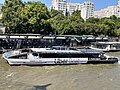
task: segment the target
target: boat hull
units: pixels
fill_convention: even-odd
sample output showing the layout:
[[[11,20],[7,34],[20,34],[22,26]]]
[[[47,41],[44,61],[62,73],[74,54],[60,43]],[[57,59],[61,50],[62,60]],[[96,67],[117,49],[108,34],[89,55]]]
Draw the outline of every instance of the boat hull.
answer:
[[[89,50],[85,49],[86,50],[57,50],[45,49],[41,49],[33,48],[36,50],[31,49],[32,51],[33,52],[25,50],[23,51],[25,52],[18,50],[6,52],[3,54],[3,58],[7,60],[7,62],[11,65],[63,65],[80,64],[109,64],[116,63],[118,62],[118,58],[105,55],[103,53]]]
[[[89,47],[91,49],[100,51],[107,52],[119,52],[120,50],[120,49],[108,49],[110,50],[106,49],[101,49],[97,48]]]
[[[119,61],[117,60],[101,60],[97,61],[93,60],[94,61],[88,61],[87,64],[110,64],[117,63]]]
[[[94,42],[96,43],[92,43],[92,44],[89,48],[91,49],[98,50],[106,52],[115,52],[120,51],[120,42]]]
[[[8,63],[11,65],[68,65],[83,64],[113,64],[118,62],[118,59],[116,58],[108,60],[104,59],[105,60],[88,60],[87,58],[85,59],[86,58],[82,59],[81,58],[79,59],[78,60],[73,58],[71,61],[67,61],[67,58],[66,61],[62,61],[62,58],[61,61],[57,61],[54,59],[50,61],[48,57],[48,59],[45,59],[41,61],[42,60],[32,60],[32,61],[28,59],[23,59],[25,60],[21,59],[23,60],[19,59],[7,59]],[[60,60],[59,58],[58,60]]]

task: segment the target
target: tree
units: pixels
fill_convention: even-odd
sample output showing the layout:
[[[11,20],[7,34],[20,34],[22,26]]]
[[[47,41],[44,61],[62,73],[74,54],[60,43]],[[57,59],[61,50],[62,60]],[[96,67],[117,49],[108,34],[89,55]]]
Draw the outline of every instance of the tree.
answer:
[[[61,23],[63,19],[64,21],[65,17],[62,13],[63,12],[59,11],[52,9],[50,12],[50,16],[52,17],[48,20],[52,28],[51,32],[52,30],[54,33],[52,34],[60,34],[61,31],[59,30],[61,30],[60,27],[61,25],[62,27],[62,23]]]
[[[50,31],[51,26],[47,20],[51,17],[50,16],[46,6],[40,2],[32,2],[22,3],[21,0],[12,0],[14,1],[9,0],[5,0],[5,3],[2,9],[3,15],[2,19],[3,21],[3,25],[7,27],[6,31],[7,30],[10,33],[35,33],[48,34],[52,31]]]
[[[81,13],[80,10],[77,10],[73,12],[71,16],[64,17],[63,19],[59,20],[59,23],[57,25],[58,29],[57,27],[58,34],[67,35],[76,35],[81,34],[82,28],[81,30],[82,24],[80,23],[84,22],[84,21],[81,16],[80,13]]]
[[[71,21],[75,21],[79,23],[82,22],[84,22],[83,18],[81,16],[81,11],[80,10],[76,10],[76,12],[75,10],[69,18]]]
[[[72,15],[73,16],[80,16],[81,15],[81,11],[79,10],[77,10],[73,12]]]
[[[20,18],[21,16],[22,21],[23,22],[21,22],[23,26],[27,33],[38,33],[43,34],[44,31],[44,34],[49,34],[49,28],[47,28],[51,26],[50,25],[47,21],[50,17],[47,7],[42,3],[40,2],[36,2],[32,1],[34,2],[28,2],[22,10],[21,13]]]
[[[120,36],[120,28],[118,29],[116,29],[115,32],[115,36]]]
[[[85,21],[89,23],[95,23],[93,24],[100,23],[100,19],[98,18],[91,17]]]
[[[56,11],[58,10],[51,9],[49,13],[50,13],[50,17],[53,18],[57,16],[57,15],[61,15],[63,18],[64,16],[61,11]]]
[[[65,35],[69,34],[80,35],[87,34],[98,35],[102,34],[112,36],[118,36],[120,31],[120,18],[118,18],[114,15],[109,18],[103,18],[101,19],[92,17],[86,20],[86,23],[83,19],[80,14],[81,14],[81,11],[79,10],[74,11],[71,16],[64,16],[61,11],[59,11],[52,9],[49,12],[47,8],[44,3],[38,2],[30,2],[24,3],[20,0],[5,0],[5,3],[2,9],[3,16],[2,18],[2,22],[5,27],[6,27],[6,31],[10,33],[36,33],[48,35],[52,33],[53,34],[61,34],[61,35],[65,34]]]
[[[46,6],[40,2],[28,2],[22,10],[21,16],[20,16],[22,20],[22,22],[21,22],[23,26],[25,31],[28,33],[38,33],[43,34],[43,31],[45,33],[47,29],[48,26],[49,28],[49,25],[47,21],[47,18],[48,20],[50,16]],[[49,33],[48,31],[47,35]]]
[[[16,32],[17,29],[16,28],[18,25],[20,21],[19,16],[20,12],[19,12],[21,7],[25,5],[20,1],[22,0],[5,0],[4,6],[2,8],[2,15],[3,13],[2,17],[2,21],[3,25],[7,28],[8,32]]]
[[[114,15],[113,15],[109,17],[111,18],[109,19],[113,20],[117,20],[117,17]]]

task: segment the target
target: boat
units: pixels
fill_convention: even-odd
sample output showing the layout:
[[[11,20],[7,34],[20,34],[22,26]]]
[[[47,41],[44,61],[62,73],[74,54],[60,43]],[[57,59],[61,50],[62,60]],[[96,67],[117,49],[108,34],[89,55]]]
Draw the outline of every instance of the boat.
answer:
[[[90,47],[89,46],[90,49],[99,50],[106,52],[111,52],[120,51],[120,42],[95,42],[97,43],[92,43]]]
[[[75,49],[77,50],[70,48],[72,49],[64,47],[61,48],[57,47],[53,47],[51,48],[33,48],[25,49],[15,50],[7,52],[6,51],[3,55],[3,58],[7,60],[7,62],[11,65],[62,65],[79,64],[109,64],[116,63],[118,62],[118,58],[117,57],[109,56],[107,55],[103,52],[98,51],[89,49],[80,49],[82,50]]]

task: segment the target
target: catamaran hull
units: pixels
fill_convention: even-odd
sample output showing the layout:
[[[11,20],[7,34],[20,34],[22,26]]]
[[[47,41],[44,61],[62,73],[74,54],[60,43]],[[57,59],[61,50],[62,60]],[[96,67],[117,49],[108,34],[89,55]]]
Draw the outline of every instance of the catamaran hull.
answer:
[[[96,52],[85,50],[59,50],[43,49],[35,48],[30,50],[32,50],[32,52],[25,50],[22,51],[18,50],[7,52],[3,54],[3,58],[7,60],[7,62],[11,65],[63,65],[80,64],[109,64],[116,63],[118,62],[118,58],[105,55],[104,54],[100,52]],[[86,51],[88,52],[85,52]]]
[[[116,59],[106,60],[88,60],[87,58],[85,59],[85,58],[78,61],[75,59],[77,61],[69,61],[65,60],[67,61],[63,61],[59,59],[58,60],[60,61],[56,61],[55,58],[53,62],[51,59],[51,61],[48,59],[45,60],[45,58],[43,61],[39,60],[35,60],[33,61],[26,59],[22,60],[24,59],[7,59],[8,63],[11,65],[67,65],[82,64],[111,64],[119,62],[118,61],[116,57]]]
[[[97,61],[93,60],[95,61],[88,61],[87,64],[113,64],[118,62],[118,60],[105,60]]]

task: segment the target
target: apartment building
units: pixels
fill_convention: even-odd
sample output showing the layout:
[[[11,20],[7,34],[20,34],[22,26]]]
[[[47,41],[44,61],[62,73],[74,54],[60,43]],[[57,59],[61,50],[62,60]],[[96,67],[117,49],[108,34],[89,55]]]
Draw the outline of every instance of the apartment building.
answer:
[[[64,15],[66,14],[67,6],[67,0],[52,0],[52,8],[59,11],[62,11]]]
[[[120,9],[118,6],[109,6],[109,7],[102,9],[98,11],[95,11],[94,13],[94,17],[99,18],[109,17],[113,15],[117,16],[115,17],[120,17],[120,11],[119,13]]]
[[[70,3],[65,0],[52,0],[52,5],[53,9],[58,10],[64,11],[63,12],[64,16],[65,15],[67,11],[70,16],[74,11],[79,10],[81,10],[81,17],[85,20],[89,18],[89,17],[93,17],[94,15],[94,3],[90,2],[85,2],[81,4],[79,3]]]
[[[120,0],[118,0],[118,6],[120,6]]]
[[[67,10],[70,16],[74,11],[78,10],[81,10],[81,4],[79,3],[67,3]]]
[[[91,17],[94,17],[94,3],[90,2],[84,2],[81,7],[81,17],[85,20]]]
[[[109,6],[106,8],[96,11],[94,11],[94,17],[96,18],[100,18],[109,17],[113,15],[117,16],[115,17],[120,17],[120,0],[118,0],[118,5],[114,6]]]

